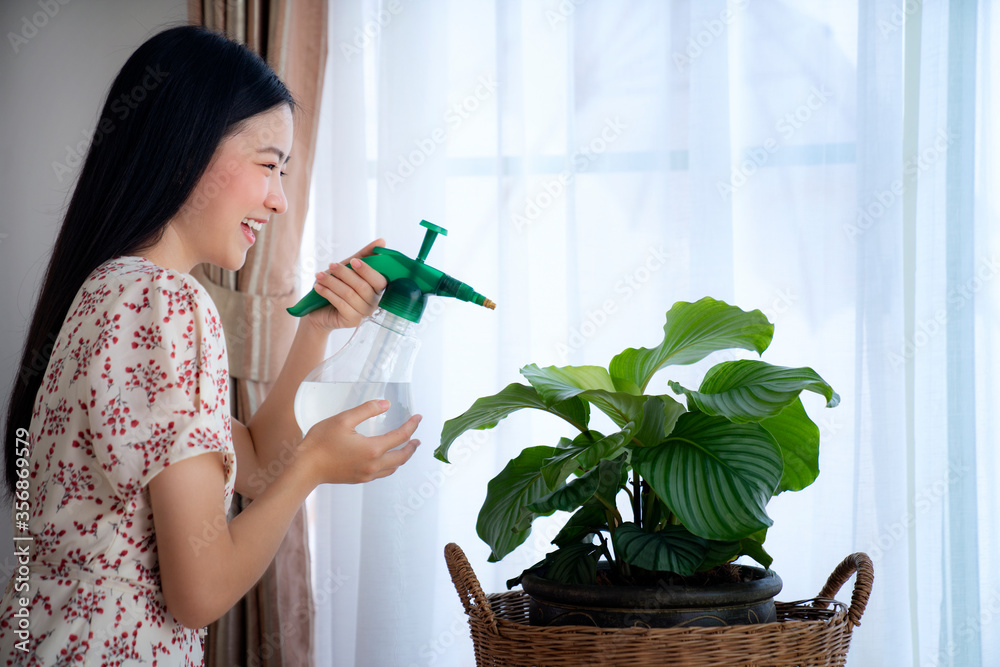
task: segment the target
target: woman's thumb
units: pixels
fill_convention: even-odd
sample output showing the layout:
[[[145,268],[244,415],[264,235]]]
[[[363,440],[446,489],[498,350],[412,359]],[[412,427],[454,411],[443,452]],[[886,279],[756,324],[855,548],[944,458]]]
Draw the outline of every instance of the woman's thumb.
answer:
[[[342,413],[346,419],[346,423],[353,428],[357,426],[366,420],[381,414],[388,410],[390,406],[390,401],[383,399],[376,399],[363,403]]]

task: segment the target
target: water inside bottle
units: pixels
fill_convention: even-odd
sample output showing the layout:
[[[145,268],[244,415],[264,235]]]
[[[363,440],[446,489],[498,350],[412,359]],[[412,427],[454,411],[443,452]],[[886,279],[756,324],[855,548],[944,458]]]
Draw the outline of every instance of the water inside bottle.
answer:
[[[384,399],[390,401],[390,407],[386,412],[363,422],[356,427],[357,432],[367,436],[380,435],[397,428],[412,416],[410,383],[353,383],[303,382],[297,392],[294,404],[295,416],[304,434],[317,422],[359,405],[369,400]]]

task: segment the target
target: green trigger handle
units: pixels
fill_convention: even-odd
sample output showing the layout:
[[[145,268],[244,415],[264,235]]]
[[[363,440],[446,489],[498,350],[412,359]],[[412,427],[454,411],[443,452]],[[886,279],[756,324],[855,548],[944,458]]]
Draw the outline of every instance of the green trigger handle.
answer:
[[[378,306],[412,322],[419,322],[428,295],[448,296],[483,306],[489,309],[495,309],[495,303],[477,292],[469,286],[426,264],[425,260],[438,234],[447,235],[447,230],[425,220],[419,223],[427,229],[416,259],[411,258],[395,250],[379,247],[373,248],[373,255],[362,258],[365,263],[387,279],[388,283]],[[287,311],[294,316],[299,317],[330,304],[326,298],[312,290]]]

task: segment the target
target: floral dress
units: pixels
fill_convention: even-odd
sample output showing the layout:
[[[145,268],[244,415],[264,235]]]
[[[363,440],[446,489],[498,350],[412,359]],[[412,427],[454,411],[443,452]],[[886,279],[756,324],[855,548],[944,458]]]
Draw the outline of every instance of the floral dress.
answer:
[[[15,592],[13,576],[0,603],[0,665],[82,665],[100,667],[132,665],[200,665],[204,662],[201,632],[183,627],[166,608],[161,587],[148,482],[169,464],[207,452],[222,452],[226,474],[225,503],[227,510],[232,499],[236,464],[231,432],[227,351],[218,312],[204,288],[188,274],[163,268],[142,257],[124,256],[109,260],[92,272],[77,293],[55,342],[35,403],[29,430],[30,521],[26,527],[15,521],[14,534],[32,547],[27,559],[29,592]],[[27,636],[20,634],[15,612],[30,598]]]

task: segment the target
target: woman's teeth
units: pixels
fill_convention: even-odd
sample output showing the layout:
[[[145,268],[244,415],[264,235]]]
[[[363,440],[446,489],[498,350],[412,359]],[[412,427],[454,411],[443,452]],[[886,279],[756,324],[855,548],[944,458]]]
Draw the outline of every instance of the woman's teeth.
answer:
[[[254,232],[258,232],[263,228],[263,223],[247,218],[244,218],[242,222],[248,225]]]

